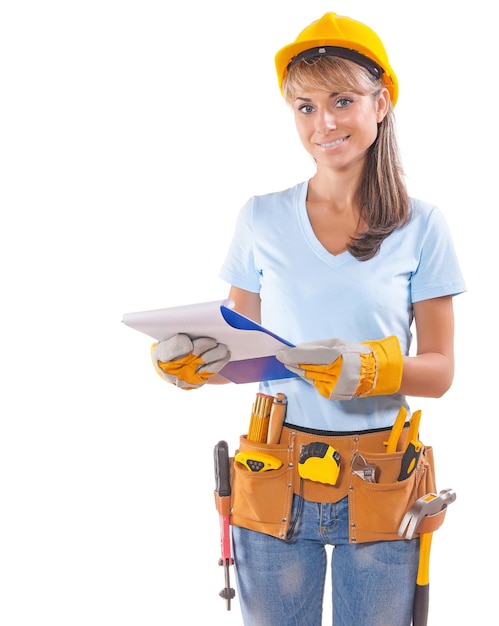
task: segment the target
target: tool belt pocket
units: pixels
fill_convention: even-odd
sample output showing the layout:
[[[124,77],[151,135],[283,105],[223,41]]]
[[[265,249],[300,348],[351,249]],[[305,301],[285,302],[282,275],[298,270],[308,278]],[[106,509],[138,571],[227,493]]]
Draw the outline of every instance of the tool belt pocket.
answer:
[[[288,444],[268,444],[248,441],[246,434],[240,437],[239,447],[231,461],[231,524],[285,539],[289,525],[293,496],[293,469]]]
[[[403,452],[385,453],[370,453],[362,454],[362,449],[358,451],[367,463],[377,467],[377,482],[369,482],[352,472],[349,494],[350,541],[358,543],[373,541],[402,539],[397,533],[401,522],[407,511],[417,499],[428,493],[436,491],[433,452],[432,448],[424,445],[415,468],[407,478],[398,481]]]

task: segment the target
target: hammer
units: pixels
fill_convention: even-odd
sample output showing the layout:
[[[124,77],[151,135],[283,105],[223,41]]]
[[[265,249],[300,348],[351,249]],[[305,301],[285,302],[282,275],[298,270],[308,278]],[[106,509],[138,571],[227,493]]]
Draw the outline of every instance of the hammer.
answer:
[[[452,489],[446,489],[439,492],[439,494],[429,493],[419,499],[412,505],[403,518],[398,531],[399,536],[411,539],[416,532],[420,532],[420,554],[413,608],[413,626],[426,626],[428,622],[429,594],[429,558],[433,531],[437,529],[443,522],[448,504],[455,502],[456,494]]]

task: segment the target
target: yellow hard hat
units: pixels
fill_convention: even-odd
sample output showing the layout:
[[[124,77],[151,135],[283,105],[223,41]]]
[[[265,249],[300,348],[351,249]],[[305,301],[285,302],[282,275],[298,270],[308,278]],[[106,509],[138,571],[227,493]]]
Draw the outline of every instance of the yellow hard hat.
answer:
[[[320,19],[315,21],[304,29],[298,36],[294,42],[280,49],[275,56],[275,62],[279,87],[282,93],[282,83],[287,74],[290,64],[304,58],[317,57],[323,55],[330,55],[346,58],[366,67],[372,74],[380,78],[389,91],[393,107],[398,99],[398,80],[389,63],[387,54],[380,38],[371,28],[364,24],[345,16],[340,16],[333,12],[328,12]]]

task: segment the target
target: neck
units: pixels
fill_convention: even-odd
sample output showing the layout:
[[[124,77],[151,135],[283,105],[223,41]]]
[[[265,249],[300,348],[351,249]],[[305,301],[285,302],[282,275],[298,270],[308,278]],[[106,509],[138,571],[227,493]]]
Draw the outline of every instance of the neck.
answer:
[[[308,186],[307,201],[315,203],[324,202],[333,207],[339,211],[353,211],[356,206],[356,193],[358,180],[343,176],[323,176],[317,174],[310,179]]]

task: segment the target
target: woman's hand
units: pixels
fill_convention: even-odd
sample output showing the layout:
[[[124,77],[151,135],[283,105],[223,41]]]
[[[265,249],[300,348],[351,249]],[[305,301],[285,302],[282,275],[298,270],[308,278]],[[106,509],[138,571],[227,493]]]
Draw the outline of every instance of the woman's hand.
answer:
[[[195,389],[200,387],[221,370],[230,359],[230,353],[226,345],[219,343],[213,338],[204,337],[192,339],[187,334],[177,334],[167,340],[153,344],[151,348],[151,355],[154,367],[162,378],[182,389]]]
[[[302,343],[295,347],[278,351],[276,357],[291,371],[297,374],[305,381],[315,386],[319,393],[328,399],[337,400],[349,400],[353,397],[365,397],[375,395],[384,395],[396,393],[400,389],[403,367],[403,359],[398,339],[394,335],[377,341],[368,341],[361,343],[351,343],[335,338]]]

